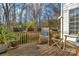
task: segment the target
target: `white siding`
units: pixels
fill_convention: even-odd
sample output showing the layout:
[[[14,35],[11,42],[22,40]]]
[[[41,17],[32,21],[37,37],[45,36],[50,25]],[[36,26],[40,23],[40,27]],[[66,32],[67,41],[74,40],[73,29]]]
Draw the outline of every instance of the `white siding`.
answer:
[[[61,27],[63,26],[63,29],[61,28],[61,36],[63,34],[63,38],[64,38],[64,35],[68,34],[69,35],[69,11],[71,9],[79,7],[79,3],[70,3],[70,4],[63,4],[63,24],[61,25]],[[62,30],[63,30],[63,33],[62,33]],[[62,22],[61,22],[62,23]],[[61,37],[62,37],[62,36]]]

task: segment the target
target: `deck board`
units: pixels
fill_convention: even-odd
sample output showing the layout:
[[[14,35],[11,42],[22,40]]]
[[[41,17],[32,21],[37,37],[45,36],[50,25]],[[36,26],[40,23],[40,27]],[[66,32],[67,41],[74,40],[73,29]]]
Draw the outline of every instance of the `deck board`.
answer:
[[[2,56],[66,56],[64,55],[68,56],[70,55],[73,56],[76,54],[66,51],[62,51],[64,50],[57,48],[59,47],[53,46],[53,47],[46,45],[48,44],[43,45],[33,44],[25,44],[23,45],[22,45],[18,48],[8,51],[4,53],[0,54]]]

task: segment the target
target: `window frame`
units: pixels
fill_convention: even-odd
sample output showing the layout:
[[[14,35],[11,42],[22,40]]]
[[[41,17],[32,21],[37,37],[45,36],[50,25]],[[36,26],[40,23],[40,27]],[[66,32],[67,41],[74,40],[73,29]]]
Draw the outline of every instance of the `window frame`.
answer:
[[[70,35],[75,34],[77,34],[79,31],[79,14],[78,9],[79,11],[79,7],[72,9],[69,10],[69,33]],[[70,24],[75,24],[73,26]],[[74,16],[74,17],[73,18],[73,16]]]

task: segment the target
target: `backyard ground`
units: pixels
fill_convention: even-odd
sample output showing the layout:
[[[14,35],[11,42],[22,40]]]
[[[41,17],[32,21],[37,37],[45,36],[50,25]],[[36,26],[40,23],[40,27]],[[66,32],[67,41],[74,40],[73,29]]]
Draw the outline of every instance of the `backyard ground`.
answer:
[[[73,48],[72,50],[71,47],[69,51],[67,50],[68,51],[62,51],[64,50],[57,48],[59,47],[53,46],[54,47],[49,46],[46,44],[41,45],[39,44],[25,44],[23,45],[19,45],[19,47],[15,49],[10,50],[4,53],[0,54],[0,56],[75,56],[75,52]],[[73,51],[73,53],[71,52],[70,51]],[[68,47],[68,49],[69,49],[69,48]]]

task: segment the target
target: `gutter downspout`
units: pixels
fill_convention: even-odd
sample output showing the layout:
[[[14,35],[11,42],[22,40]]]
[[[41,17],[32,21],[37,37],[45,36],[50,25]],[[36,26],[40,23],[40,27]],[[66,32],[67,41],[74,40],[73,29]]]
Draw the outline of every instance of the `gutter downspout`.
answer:
[[[62,47],[63,49],[63,3],[61,3],[61,35]]]

